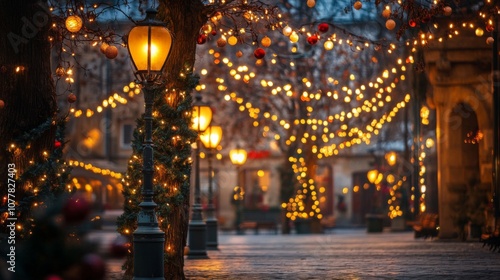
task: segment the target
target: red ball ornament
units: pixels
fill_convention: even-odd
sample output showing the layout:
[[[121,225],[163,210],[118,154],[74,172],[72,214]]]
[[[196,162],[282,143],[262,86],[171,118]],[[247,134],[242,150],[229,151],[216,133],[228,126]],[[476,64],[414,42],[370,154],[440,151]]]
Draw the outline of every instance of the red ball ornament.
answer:
[[[313,45],[317,43],[318,41],[318,36],[316,35],[312,35],[307,38],[307,42],[311,45]]]
[[[329,29],[329,25],[326,23],[320,23],[318,26],[318,31],[319,31],[323,33],[328,31]]]
[[[74,93],[70,93],[67,98],[67,100],[69,103],[73,103],[76,102],[77,98],[75,94]]]
[[[211,33],[212,37],[213,36],[217,35],[217,31],[216,30],[212,30]]]
[[[5,102],[4,101],[0,99],[0,109],[3,109],[5,106]]]
[[[410,27],[416,27],[417,24],[415,20],[409,20],[409,23],[408,23]]]
[[[105,51],[105,56],[109,59],[113,59],[117,57],[118,53],[118,48],[116,46],[110,45],[112,46],[107,47]]]
[[[491,32],[494,31],[494,26],[490,24],[487,24],[485,28],[487,32]]]
[[[127,254],[130,247],[130,243],[128,242],[127,238],[121,235],[120,235],[113,241],[110,247],[110,252],[112,256],[118,258],[125,257]]]
[[[260,59],[264,58],[265,54],[266,54],[265,50],[261,48],[257,48],[254,52],[254,56],[258,59]]]
[[[56,140],[54,143],[54,146],[56,149],[61,147],[62,143],[60,141]]]
[[[199,35],[197,39],[197,44],[202,44],[206,43],[207,39],[207,38],[206,34],[203,34],[203,33]]]
[[[98,255],[93,253],[88,253],[90,254],[85,255],[82,260],[82,273],[84,277],[83,279],[88,279],[99,280],[104,279],[106,272],[106,267],[105,263],[102,258]]]
[[[91,208],[90,202],[80,194],[76,194],[67,200],[63,207],[63,218],[66,223],[77,223],[83,221],[87,217],[90,212]]]

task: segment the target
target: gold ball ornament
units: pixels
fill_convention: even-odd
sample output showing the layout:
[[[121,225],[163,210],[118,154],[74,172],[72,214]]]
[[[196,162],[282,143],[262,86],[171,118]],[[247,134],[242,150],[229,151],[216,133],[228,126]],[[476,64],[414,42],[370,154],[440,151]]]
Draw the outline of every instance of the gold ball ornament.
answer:
[[[327,50],[332,50],[334,46],[334,43],[332,41],[328,40],[324,42],[324,49]]]
[[[109,59],[113,59],[117,57],[118,53],[118,49],[117,47],[112,45],[107,48],[105,52],[105,56]]]
[[[218,47],[222,48],[226,46],[227,42],[224,38],[220,38],[216,40],[218,41],[216,42]]]
[[[299,36],[296,32],[292,32],[292,33],[289,38],[291,39],[289,40],[293,43],[295,43],[299,40]]]
[[[479,37],[483,36],[484,34],[484,30],[481,28],[477,28],[475,31],[475,35]]]
[[[210,33],[211,33],[212,29],[212,26],[209,24],[205,24],[204,26],[203,24],[202,31],[207,34]]]
[[[236,45],[238,41],[237,37],[233,36],[230,36],[227,41],[229,45],[233,45],[232,46]]]
[[[0,99],[0,109],[3,109],[5,106],[5,102],[4,101]]]
[[[362,8],[362,4],[361,1],[356,1],[353,6],[356,10],[360,10]]]
[[[270,46],[272,42],[270,38],[267,36],[266,36],[262,38],[261,43],[263,47],[268,47]]]
[[[293,31],[291,27],[289,26],[287,26],[283,28],[283,35],[287,36],[287,37],[291,35]]]
[[[100,48],[101,53],[105,54],[106,50],[109,46],[110,45],[105,42],[102,42]]]
[[[384,9],[382,12],[382,16],[385,18],[389,18],[391,14],[392,13],[390,9]]]
[[[316,1],[314,0],[307,0],[307,1],[306,3],[309,8],[312,8],[316,5]]]
[[[392,19],[388,19],[386,22],[386,24],[385,24],[387,29],[389,30],[393,30],[396,26],[396,22]]]
[[[82,19],[79,16],[75,15],[71,15],[66,18],[65,25],[68,31],[75,33],[81,30],[83,23]]]

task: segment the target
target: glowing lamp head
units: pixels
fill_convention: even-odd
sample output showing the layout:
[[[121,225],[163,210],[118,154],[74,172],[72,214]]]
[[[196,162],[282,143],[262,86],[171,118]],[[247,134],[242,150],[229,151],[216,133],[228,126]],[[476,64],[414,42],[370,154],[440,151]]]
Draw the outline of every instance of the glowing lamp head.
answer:
[[[247,151],[243,149],[238,147],[236,148],[231,150],[229,154],[231,162],[236,165],[239,166],[243,165],[246,161],[247,157]]]
[[[146,12],[146,18],[131,29],[128,35],[128,41],[127,46],[131,59],[136,70],[136,75],[139,80],[144,81],[153,81],[160,76],[171,50],[173,39],[170,31],[166,28],[164,23],[155,19],[157,11],[153,9],[148,9]]]
[[[201,101],[201,95],[198,93],[196,96],[196,100],[194,104],[193,103],[192,114],[192,123],[191,128],[196,131],[200,132],[204,132],[209,126],[211,122],[212,118],[212,111],[209,105]]]
[[[222,136],[222,130],[221,126],[214,126],[210,125],[205,131],[205,132],[200,135],[200,139],[204,146],[209,149],[214,149],[220,144]]]

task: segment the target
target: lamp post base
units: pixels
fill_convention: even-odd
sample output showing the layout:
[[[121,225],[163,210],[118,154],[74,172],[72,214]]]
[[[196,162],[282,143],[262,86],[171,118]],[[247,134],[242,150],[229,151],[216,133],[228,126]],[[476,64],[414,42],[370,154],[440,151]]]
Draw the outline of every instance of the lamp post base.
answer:
[[[134,275],[133,280],[164,280],[164,248],[165,234],[157,227],[138,227],[133,235],[134,251]]]
[[[202,220],[191,220],[189,223],[188,237],[189,251],[187,255],[187,259],[209,259],[206,251],[206,241],[207,233],[206,229],[207,229],[206,223]]]
[[[207,236],[206,249],[209,250],[218,250],[218,221],[214,218],[207,218],[206,220]]]

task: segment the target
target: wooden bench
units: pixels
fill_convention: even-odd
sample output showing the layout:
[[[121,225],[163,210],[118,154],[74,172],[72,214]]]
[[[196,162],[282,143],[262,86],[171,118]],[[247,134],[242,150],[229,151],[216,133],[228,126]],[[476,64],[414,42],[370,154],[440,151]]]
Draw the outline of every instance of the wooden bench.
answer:
[[[406,223],[413,228],[415,234],[415,238],[423,237],[424,239],[436,237],[438,235],[439,231],[438,219],[438,215],[433,213],[421,213],[417,221],[410,222]]]
[[[239,224],[239,228],[242,233],[249,229],[253,229],[255,234],[259,234],[259,230],[266,229],[272,230],[276,234],[278,234],[278,230],[281,211],[281,209],[275,209],[262,210],[256,209],[247,209],[243,210],[243,221]]]

